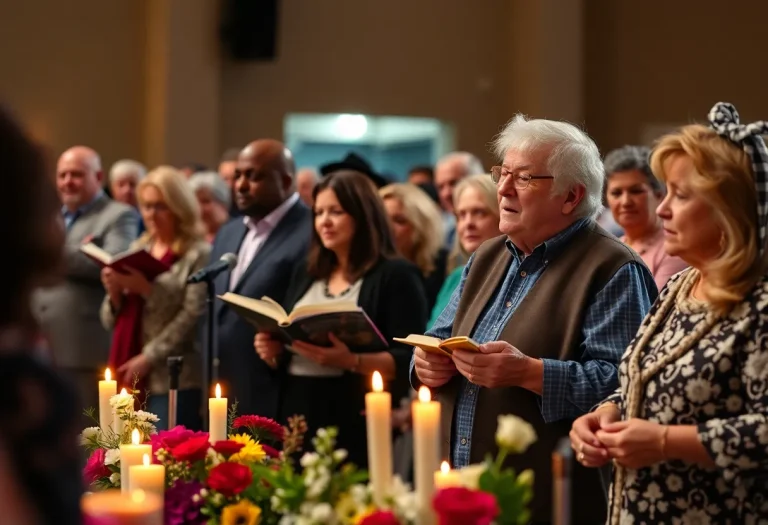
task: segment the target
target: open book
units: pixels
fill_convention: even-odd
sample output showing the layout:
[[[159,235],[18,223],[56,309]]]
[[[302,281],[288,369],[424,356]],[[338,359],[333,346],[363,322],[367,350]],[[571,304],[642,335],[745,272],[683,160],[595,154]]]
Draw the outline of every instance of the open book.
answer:
[[[350,347],[364,347],[372,352],[386,349],[389,345],[378,329],[361,307],[351,302],[301,306],[288,313],[275,301],[267,297],[260,299],[251,298],[229,292],[218,296],[244,319],[254,325],[258,330],[276,335],[287,343],[297,340],[321,346],[331,346],[328,333],[332,333]]]
[[[429,336],[417,334],[411,334],[404,338],[393,338],[394,341],[403,343],[420,348],[428,352],[438,354],[450,356],[454,350],[478,351],[479,344],[470,338],[463,336],[452,337],[444,340]]]
[[[102,267],[109,267],[121,273],[128,273],[127,268],[131,268],[143,274],[149,281],[153,281],[157,276],[169,270],[169,266],[152,256],[148,251],[143,248],[138,248],[114,255],[110,254],[93,243],[87,243],[80,247],[81,252],[93,260]]]

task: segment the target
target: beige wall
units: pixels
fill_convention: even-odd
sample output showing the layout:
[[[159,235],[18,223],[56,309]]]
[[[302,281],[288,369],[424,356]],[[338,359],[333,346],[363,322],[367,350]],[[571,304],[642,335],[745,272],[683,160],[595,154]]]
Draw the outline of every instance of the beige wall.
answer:
[[[705,121],[707,112],[718,101],[733,101],[744,120],[768,119],[768,61],[764,43],[765,25],[768,18],[768,2],[761,0],[742,0],[727,2],[720,0],[693,1],[645,0],[640,1],[588,0],[585,4],[585,111],[587,128],[604,150],[643,139],[646,126],[687,123],[693,120]]]
[[[390,0],[386,2],[361,2],[357,0],[282,0],[278,60],[264,63],[233,63],[216,47],[217,21],[209,0],[76,0],[31,0],[4,5],[0,19],[0,96],[20,114],[34,133],[57,152],[74,143],[90,144],[102,152],[106,165],[120,157],[135,157],[152,163],[196,160],[212,164],[221,150],[260,137],[282,137],[283,118],[287,112],[351,112],[434,117],[454,123],[459,147],[477,152],[488,162],[487,143],[515,111],[585,123],[603,150],[636,140],[667,124],[703,118],[715,100],[731,99],[746,118],[768,117],[766,82],[768,61],[758,46],[768,14],[768,1],[750,0],[729,3],[727,14],[719,0],[480,0]],[[172,8],[164,21],[152,18],[159,2]],[[727,74],[712,76],[718,68]]]

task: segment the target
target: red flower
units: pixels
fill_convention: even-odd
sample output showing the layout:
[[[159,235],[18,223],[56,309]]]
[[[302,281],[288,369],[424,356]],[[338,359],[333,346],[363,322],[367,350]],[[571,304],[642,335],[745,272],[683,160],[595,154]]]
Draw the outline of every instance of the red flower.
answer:
[[[194,462],[204,459],[210,446],[207,435],[192,438],[174,447],[170,452],[177,461],[187,461]]]
[[[174,448],[184,442],[192,438],[205,436],[208,437],[208,433],[204,432],[194,432],[179,425],[170,430],[165,431],[161,431],[156,434],[151,435],[150,439],[153,447],[153,457],[161,447],[169,452]]]
[[[495,498],[492,494],[460,487],[452,487],[439,490],[433,499],[433,507],[438,515],[440,525],[490,525],[500,512]]]
[[[231,440],[225,440],[221,441],[217,441],[213,446],[213,447],[216,452],[221,454],[228,458],[241,450],[245,445]]]
[[[236,418],[233,422],[233,428],[246,428],[257,438],[265,439],[270,437],[279,441],[284,440],[285,428],[273,420],[268,418],[254,415],[245,415]]]
[[[278,459],[280,456],[280,452],[276,449],[268,445],[261,443],[260,444],[267,456],[271,458]]]
[[[359,523],[359,525],[400,525],[399,521],[393,513],[389,511],[377,511],[364,517]]]
[[[106,451],[100,448],[94,451],[89,458],[83,471],[83,475],[86,483],[90,485],[102,478],[108,477],[112,474],[110,470],[104,463]]]
[[[246,466],[237,463],[229,462],[224,462],[211,469],[208,478],[207,483],[210,488],[219,492],[226,497],[232,497],[238,494],[247,488],[253,481],[252,471]]]

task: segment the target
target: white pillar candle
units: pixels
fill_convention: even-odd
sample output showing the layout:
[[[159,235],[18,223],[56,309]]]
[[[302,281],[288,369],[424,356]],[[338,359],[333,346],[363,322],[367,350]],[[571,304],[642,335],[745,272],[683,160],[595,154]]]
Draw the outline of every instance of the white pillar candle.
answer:
[[[383,391],[383,380],[381,374],[377,371],[373,373],[372,383],[373,391],[365,394],[365,403],[369,470],[375,504],[380,506],[385,503],[385,499],[391,488],[393,461],[392,459],[391,394]]]
[[[152,452],[152,444],[141,444],[141,432],[137,429],[133,429],[131,436],[131,444],[124,444],[120,445],[120,471],[121,491],[125,494],[132,490],[130,474],[130,467],[143,464],[143,457],[146,453],[151,456]]]
[[[435,490],[439,490],[445,488],[461,486],[461,476],[459,470],[452,470],[448,462],[447,461],[443,461],[440,469],[434,473],[434,484]]]
[[[108,523],[112,525],[163,525],[163,500],[157,495],[138,490],[125,495],[116,489],[98,492],[88,493],[82,497],[81,504],[82,514],[95,523]]]
[[[104,375],[104,380],[98,381],[99,405],[99,425],[103,433],[112,428],[113,422],[113,411],[110,404],[110,398],[117,394],[117,382],[111,378],[111,370],[107,368]]]
[[[412,411],[414,446],[414,477],[417,499],[419,506],[419,517],[418,524],[423,525],[432,525],[435,521],[435,516],[432,507],[432,500],[434,493],[434,474],[440,464],[440,406],[438,402],[432,400],[428,387],[422,386],[418,394],[418,400],[413,402]]]
[[[227,398],[221,398],[221,387],[217,383],[215,390],[216,398],[209,398],[209,440],[212,444],[218,441],[222,441],[227,439]]]
[[[151,463],[151,454],[143,454],[143,464],[139,465],[134,465],[129,468],[130,491],[142,490],[148,493],[153,493],[158,495],[164,499],[165,485],[165,466]]]

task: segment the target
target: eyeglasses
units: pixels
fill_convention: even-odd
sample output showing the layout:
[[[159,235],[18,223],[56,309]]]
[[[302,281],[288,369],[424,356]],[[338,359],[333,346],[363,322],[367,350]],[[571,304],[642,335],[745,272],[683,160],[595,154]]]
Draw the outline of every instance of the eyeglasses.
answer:
[[[491,178],[494,183],[498,185],[508,176],[512,176],[515,189],[523,189],[527,188],[532,180],[553,179],[555,178],[550,175],[531,175],[524,173],[514,173],[501,166],[495,166],[491,168]]]

